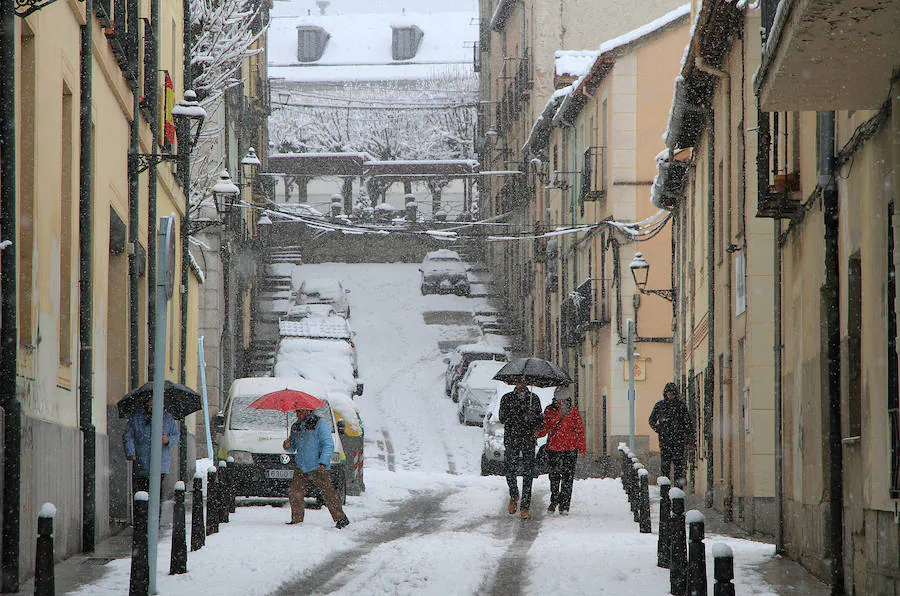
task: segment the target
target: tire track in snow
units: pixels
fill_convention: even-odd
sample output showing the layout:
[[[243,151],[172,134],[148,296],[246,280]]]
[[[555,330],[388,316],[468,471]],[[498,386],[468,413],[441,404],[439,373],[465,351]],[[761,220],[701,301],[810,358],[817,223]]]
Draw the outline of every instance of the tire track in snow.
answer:
[[[338,592],[358,576],[367,571],[367,562],[363,559],[374,550],[388,543],[412,537],[436,533],[444,530],[445,514],[442,508],[444,503],[456,490],[445,490],[441,492],[418,495],[399,503],[394,511],[377,517],[383,522],[379,528],[360,536],[366,541],[355,548],[335,553],[319,565],[305,571],[302,577],[284,582],[271,596],[284,596],[330,594]]]

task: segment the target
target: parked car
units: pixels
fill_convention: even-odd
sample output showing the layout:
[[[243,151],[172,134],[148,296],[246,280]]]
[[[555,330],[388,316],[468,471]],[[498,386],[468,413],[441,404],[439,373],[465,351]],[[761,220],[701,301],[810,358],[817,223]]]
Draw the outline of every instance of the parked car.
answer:
[[[434,293],[454,293],[460,295],[468,295],[470,291],[470,285],[467,273],[467,268],[456,252],[445,249],[431,252],[426,255],[419,270],[422,274],[421,291],[423,295]]]
[[[483,449],[481,459],[481,475],[503,475],[505,453],[503,440],[504,436],[504,425],[498,421],[500,400],[505,393],[512,390],[512,386],[507,385],[507,391],[498,391],[487,408],[482,424],[483,430]],[[530,388],[539,398],[542,409],[551,403],[555,388],[535,388]],[[538,447],[546,442],[546,436],[537,440]],[[535,470],[536,473],[542,473],[542,470]]]
[[[359,377],[358,362],[358,353],[353,339],[355,335],[346,319],[337,315],[325,317],[313,316],[306,316],[298,320],[286,320],[282,318],[279,322],[279,338],[289,337],[328,340],[345,343],[350,348],[349,353],[354,377]]]
[[[343,425],[342,443],[346,457],[346,480],[347,494],[351,496],[358,496],[365,491],[364,474],[364,446],[365,442],[364,427],[356,404],[349,395],[329,391],[328,400],[339,426]]]
[[[309,391],[310,382],[299,378],[254,377],[237,379],[232,383],[222,411],[215,416],[214,427],[219,460],[234,458],[233,476],[237,495],[252,497],[287,497],[295,466],[293,456],[285,451],[282,445],[292,420],[290,415],[276,410],[257,410],[248,406],[262,395],[287,388]],[[347,487],[347,459],[342,442],[344,425],[336,422],[332,407],[326,406],[314,412],[331,424],[334,451],[331,456],[331,477],[342,503],[346,501]],[[323,386],[317,392],[322,400],[329,403],[328,391]],[[308,491],[309,496],[316,496],[318,491]]]
[[[506,393],[511,387],[507,384],[492,378],[507,363],[500,361],[493,361],[479,360],[471,363],[466,372],[457,384],[458,398],[458,416],[460,424],[481,424],[490,403],[498,394]]]
[[[483,360],[505,362],[509,360],[508,352],[503,347],[482,342],[461,345],[444,361],[447,366],[445,373],[445,393],[452,398],[455,403],[457,401],[456,384],[472,362]]]
[[[349,290],[345,289],[341,281],[329,278],[302,278],[302,269],[297,267],[292,274],[292,287],[295,293],[295,301],[296,305],[329,304],[334,308],[337,314],[346,318],[350,316]]]

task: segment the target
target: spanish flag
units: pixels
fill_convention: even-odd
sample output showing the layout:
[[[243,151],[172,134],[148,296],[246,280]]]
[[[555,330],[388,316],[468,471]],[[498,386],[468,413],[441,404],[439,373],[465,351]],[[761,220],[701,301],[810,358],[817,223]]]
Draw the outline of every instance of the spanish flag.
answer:
[[[170,147],[174,145],[176,137],[176,130],[172,111],[175,104],[175,99],[174,84],[169,74],[166,70],[164,76],[165,76],[163,100],[164,104],[161,112],[163,119],[161,126],[163,133],[161,141],[162,146],[166,147]]]

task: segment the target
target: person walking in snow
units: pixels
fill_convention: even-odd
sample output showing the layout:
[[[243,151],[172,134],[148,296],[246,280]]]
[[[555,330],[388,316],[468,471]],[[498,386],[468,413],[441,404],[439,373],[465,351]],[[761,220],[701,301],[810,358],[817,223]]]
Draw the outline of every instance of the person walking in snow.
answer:
[[[299,409],[295,411],[296,419],[290,430],[289,438],[284,441],[283,448],[295,454],[295,468],[289,492],[289,501],[291,509],[291,520],[286,524],[291,525],[302,523],[304,519],[305,499],[308,482],[312,482],[322,495],[325,503],[338,529],[342,529],[350,523],[343,510],[330,476],[331,456],[334,451],[334,444],[329,423],[315,414],[312,409]]]
[[[123,444],[126,458],[133,463],[132,470],[132,488],[134,493],[141,491],[149,492],[150,457],[152,430],[152,402],[149,398],[144,403],[142,408],[134,413],[129,419],[123,438]],[[163,427],[161,461],[161,479],[164,479],[169,470],[171,461],[171,445],[178,443],[180,436],[178,426],[172,416],[164,410],[163,415]]]
[[[693,434],[690,414],[685,404],[679,397],[679,392],[676,383],[670,382],[665,385],[663,392],[663,399],[657,402],[654,406],[649,419],[649,424],[654,431],[658,433],[661,457],[661,475],[670,478],[675,486],[683,487],[686,483],[685,472],[685,451],[692,438]],[[675,472],[670,476],[673,467]]]
[[[568,515],[571,502],[577,458],[580,452],[583,456],[586,451],[585,431],[583,421],[577,408],[570,405],[569,387],[561,386],[556,388],[552,403],[545,408],[543,416],[543,425],[534,436],[538,437],[548,436],[545,448],[548,456],[549,476],[551,494],[548,512],[554,512],[558,506],[560,515]]]
[[[504,425],[504,468],[509,490],[508,513],[515,514],[518,507],[522,520],[531,519],[530,509],[535,451],[535,433],[542,425],[542,416],[540,400],[527,386],[523,377],[516,380],[515,389],[501,397],[498,420]],[[522,487],[520,502],[517,477],[519,459],[521,463]]]

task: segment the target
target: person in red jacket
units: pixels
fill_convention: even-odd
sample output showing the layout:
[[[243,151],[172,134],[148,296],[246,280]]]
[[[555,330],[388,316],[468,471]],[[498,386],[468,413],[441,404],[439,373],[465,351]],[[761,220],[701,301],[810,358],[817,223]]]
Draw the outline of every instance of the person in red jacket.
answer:
[[[556,389],[552,403],[545,408],[543,416],[543,427],[535,433],[536,437],[548,436],[546,447],[548,457],[551,498],[547,511],[552,513],[558,506],[560,515],[568,515],[571,501],[577,457],[580,452],[583,456],[586,451],[585,431],[583,421],[577,408],[571,406],[568,388],[561,386]]]

